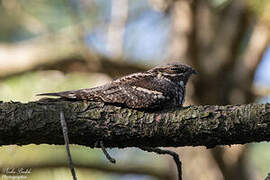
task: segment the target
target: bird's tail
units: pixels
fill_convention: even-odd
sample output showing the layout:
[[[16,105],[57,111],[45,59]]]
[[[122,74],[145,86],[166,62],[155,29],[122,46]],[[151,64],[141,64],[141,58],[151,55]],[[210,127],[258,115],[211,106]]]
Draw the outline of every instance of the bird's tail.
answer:
[[[62,97],[66,98],[75,99],[77,98],[76,93],[73,91],[64,91],[62,92],[48,93],[37,94],[37,96],[55,96]]]

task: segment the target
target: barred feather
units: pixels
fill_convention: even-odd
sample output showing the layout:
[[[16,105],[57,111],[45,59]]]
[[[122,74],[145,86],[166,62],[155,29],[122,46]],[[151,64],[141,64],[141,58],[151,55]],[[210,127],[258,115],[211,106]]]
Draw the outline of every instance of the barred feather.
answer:
[[[185,97],[185,87],[188,80],[191,75],[197,72],[189,66],[175,63],[177,64],[170,64],[163,66],[158,66],[146,72],[142,73],[137,73],[125,76],[102,86],[87,89],[83,89],[72,91],[66,91],[53,93],[49,93],[37,94],[40,96],[57,96],[72,99],[84,100],[93,101],[99,101],[107,103],[114,103],[121,104],[127,107],[137,109],[159,109],[176,107],[180,107],[183,105]]]

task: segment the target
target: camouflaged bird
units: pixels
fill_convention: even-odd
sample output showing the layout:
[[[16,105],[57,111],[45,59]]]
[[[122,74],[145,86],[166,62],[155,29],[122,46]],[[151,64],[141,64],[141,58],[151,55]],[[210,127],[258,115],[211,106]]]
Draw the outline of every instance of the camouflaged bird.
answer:
[[[71,91],[65,91],[61,92],[49,93],[37,94],[40,96],[58,96],[64,98],[87,101],[97,101],[106,103],[111,104],[117,104],[121,105],[125,107],[136,109],[149,109],[149,110],[180,107],[183,105],[185,98],[185,90],[188,80],[192,74],[198,74],[192,67],[182,64],[176,63],[172,63],[155,67],[145,72],[141,72],[132,74],[122,77],[104,85],[92,88],[75,90]]]

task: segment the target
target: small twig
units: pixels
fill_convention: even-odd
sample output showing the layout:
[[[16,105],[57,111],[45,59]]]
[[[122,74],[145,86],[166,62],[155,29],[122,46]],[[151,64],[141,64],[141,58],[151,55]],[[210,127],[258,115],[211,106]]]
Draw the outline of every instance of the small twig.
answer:
[[[66,150],[68,157],[70,170],[73,177],[73,180],[77,180],[77,179],[74,167],[72,160],[70,151],[69,146],[68,130],[67,125],[65,120],[63,111],[61,111],[60,114],[60,119],[63,132],[64,139],[65,143]]]
[[[154,152],[158,154],[167,154],[172,156],[176,164],[178,172],[178,180],[182,180],[182,164],[177,153],[174,152],[169,150],[165,150],[158,148],[144,147],[140,147],[140,149],[142,149],[144,151],[150,152]]]
[[[103,141],[98,142],[100,143],[100,146],[107,159],[112,163],[115,164],[116,162],[116,160],[110,156],[110,155],[107,151],[104,146]]]
[[[270,180],[270,173],[268,173],[267,178],[266,176],[265,180]]]

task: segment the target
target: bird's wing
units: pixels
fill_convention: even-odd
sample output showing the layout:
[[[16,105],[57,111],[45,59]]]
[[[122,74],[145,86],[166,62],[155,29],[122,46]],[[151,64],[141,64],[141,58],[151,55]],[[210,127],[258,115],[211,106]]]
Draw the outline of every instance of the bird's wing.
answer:
[[[167,104],[165,102],[169,102],[171,98],[175,98],[171,92],[173,92],[168,88],[172,86],[172,83],[164,79],[159,79],[151,74],[146,74],[133,76],[129,77],[129,76],[123,78],[119,80],[113,81],[107,89],[103,93],[103,101],[106,102],[118,103],[123,104],[128,107],[138,109],[155,109]]]
[[[173,98],[173,94],[170,94],[170,88],[172,85],[170,81],[158,79],[150,74],[141,74],[133,75],[123,77],[112,82],[104,85],[93,88],[76,90],[72,91],[67,91],[52,93],[44,93],[38,95],[45,96],[56,96],[73,99],[84,100],[97,101],[101,101],[107,103],[114,103],[121,104],[127,107],[138,109],[144,109],[148,108],[153,109],[157,108],[162,105],[165,105],[164,102],[169,101],[170,98]]]
[[[140,80],[145,76],[141,76],[145,73],[135,73],[137,74],[133,74],[116,79],[116,80],[106,84],[105,85],[92,88],[75,90],[68,91],[64,91],[51,93],[45,93],[37,94],[37,96],[55,96],[62,97],[70,99],[83,99],[94,100],[98,100],[101,98],[97,98],[101,95],[110,95],[115,94],[123,89],[119,88],[123,86],[129,86],[127,85],[135,80]]]

